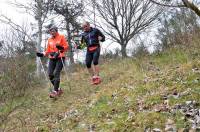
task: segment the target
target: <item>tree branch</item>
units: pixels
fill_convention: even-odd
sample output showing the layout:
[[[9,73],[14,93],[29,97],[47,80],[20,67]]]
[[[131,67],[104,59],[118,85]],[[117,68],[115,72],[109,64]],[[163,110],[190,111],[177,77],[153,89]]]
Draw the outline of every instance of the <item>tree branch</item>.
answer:
[[[180,7],[178,8],[183,7],[187,7],[184,5],[171,5],[160,3],[154,0],[149,0],[153,3],[161,6],[170,7]]]
[[[199,17],[200,15],[200,11],[198,7],[191,2],[187,0],[182,0],[184,4],[187,8],[189,8],[195,12]]]

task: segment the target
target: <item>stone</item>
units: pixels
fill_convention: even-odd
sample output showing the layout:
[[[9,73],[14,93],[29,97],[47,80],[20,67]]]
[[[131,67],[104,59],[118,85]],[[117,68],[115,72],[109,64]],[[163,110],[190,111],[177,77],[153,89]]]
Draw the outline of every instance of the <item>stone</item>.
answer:
[[[154,128],[153,131],[154,132],[160,132],[162,131],[158,128]]]

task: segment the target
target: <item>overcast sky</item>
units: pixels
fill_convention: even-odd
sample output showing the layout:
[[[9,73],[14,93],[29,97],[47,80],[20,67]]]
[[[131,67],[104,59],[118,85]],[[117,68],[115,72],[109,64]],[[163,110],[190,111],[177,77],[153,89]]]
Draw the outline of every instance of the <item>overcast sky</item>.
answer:
[[[20,25],[20,24],[22,21],[26,21],[30,20],[30,16],[29,18],[28,14],[24,13],[15,7],[13,7],[15,6],[8,3],[11,2],[15,2],[15,0],[0,0],[0,14],[1,14],[5,15],[9,18],[14,22],[15,22]],[[24,3],[28,1],[29,0],[16,0],[20,2],[20,3]]]

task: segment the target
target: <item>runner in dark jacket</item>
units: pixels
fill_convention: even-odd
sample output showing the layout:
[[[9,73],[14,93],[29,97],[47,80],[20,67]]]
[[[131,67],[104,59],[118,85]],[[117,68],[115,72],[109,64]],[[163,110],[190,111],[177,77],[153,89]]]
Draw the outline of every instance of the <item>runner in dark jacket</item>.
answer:
[[[90,27],[90,23],[88,22],[84,22],[82,25],[83,31],[82,36],[81,43],[86,43],[87,48],[86,59],[86,65],[91,76],[92,80],[92,84],[99,84],[101,81],[101,79],[99,75],[99,68],[98,64],[100,53],[100,45],[99,41],[103,42],[105,41],[105,37],[100,30],[96,28]],[[93,63],[94,67],[92,69],[91,65],[93,61]]]

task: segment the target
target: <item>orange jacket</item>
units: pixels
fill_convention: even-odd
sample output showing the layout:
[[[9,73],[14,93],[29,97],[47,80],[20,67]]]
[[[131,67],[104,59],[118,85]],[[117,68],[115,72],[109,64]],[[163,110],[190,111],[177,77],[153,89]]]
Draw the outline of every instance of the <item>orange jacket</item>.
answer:
[[[67,51],[69,47],[68,43],[65,38],[64,35],[62,35],[58,33],[57,32],[55,37],[52,37],[48,39],[47,47],[45,51],[45,56],[48,56],[50,58],[55,58],[49,54],[53,52],[59,52],[59,51],[56,47],[56,43],[57,44],[63,47],[64,49],[62,53],[60,52],[60,55],[57,57],[60,58],[65,56],[65,52]]]

